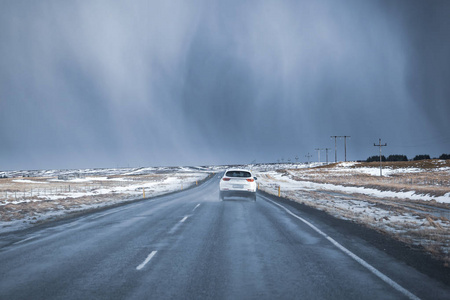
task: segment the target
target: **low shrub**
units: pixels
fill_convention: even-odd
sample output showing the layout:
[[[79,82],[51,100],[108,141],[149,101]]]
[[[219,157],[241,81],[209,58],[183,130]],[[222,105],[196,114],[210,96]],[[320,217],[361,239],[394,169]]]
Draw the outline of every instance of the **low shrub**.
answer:
[[[425,154],[423,155],[416,155],[413,160],[416,161],[420,160],[424,160],[431,159],[430,156],[430,155]]]
[[[367,159],[366,162],[378,162],[380,161],[380,157],[379,155],[377,156],[372,156]],[[386,157],[383,155],[382,154],[381,159],[382,161],[386,161]]]
[[[390,161],[408,161],[408,159],[406,155],[389,155],[387,159],[385,160]]]
[[[450,159],[450,154],[443,154],[438,158],[440,159],[444,159],[445,160]]]

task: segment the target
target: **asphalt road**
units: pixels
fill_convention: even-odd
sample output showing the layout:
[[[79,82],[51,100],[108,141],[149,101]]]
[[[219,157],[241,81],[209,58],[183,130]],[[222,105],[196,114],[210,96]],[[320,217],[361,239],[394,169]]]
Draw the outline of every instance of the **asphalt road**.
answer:
[[[448,285],[423,274],[357,237],[349,235],[337,228],[327,224],[294,206],[259,195],[256,202],[240,198],[218,201],[218,176],[201,186],[179,193],[122,206],[30,230],[0,237],[0,299],[246,299],[416,299],[449,299],[450,289]]]

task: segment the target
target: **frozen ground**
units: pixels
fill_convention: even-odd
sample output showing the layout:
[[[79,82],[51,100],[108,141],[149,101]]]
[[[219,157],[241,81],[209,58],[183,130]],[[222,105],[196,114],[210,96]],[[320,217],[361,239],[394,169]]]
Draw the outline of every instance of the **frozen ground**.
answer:
[[[0,181],[0,233],[26,228],[42,222],[59,218],[81,211],[96,209],[146,197],[152,197],[185,189],[197,184],[208,177],[215,169],[200,167],[176,167],[172,168],[141,168],[107,169],[62,170],[22,171],[0,172]]]
[[[337,217],[354,221],[383,232],[410,244],[419,245],[448,264],[450,247],[450,161],[436,160],[420,162],[384,163],[383,178],[379,176],[379,163],[357,163],[353,162],[327,165],[321,164],[262,164],[235,166],[252,169],[257,175],[260,189],[272,194],[278,194],[279,187],[281,196],[317,208]],[[211,174],[225,170],[228,166],[215,167],[182,167],[58,170],[18,171],[0,172],[0,185],[0,233],[25,228],[46,221],[63,217],[71,213],[113,205],[142,198],[155,196],[187,188],[206,178]]]
[[[308,168],[289,168],[278,170],[261,170],[257,171],[258,180],[261,190],[273,194],[278,194],[279,188],[281,196],[317,208],[337,217],[354,221],[391,235],[405,242],[421,246],[435,256],[443,260],[447,267],[449,262],[450,238],[450,161],[431,161],[427,166],[412,162],[385,164],[382,178],[377,164],[344,163]]]

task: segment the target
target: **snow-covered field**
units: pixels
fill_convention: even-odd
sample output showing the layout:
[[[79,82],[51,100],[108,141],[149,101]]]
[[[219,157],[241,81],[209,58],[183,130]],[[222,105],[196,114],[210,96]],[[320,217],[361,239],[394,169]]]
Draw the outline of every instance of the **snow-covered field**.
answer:
[[[214,168],[194,167],[175,167],[171,168],[135,168],[111,169],[61,170],[23,171],[0,172],[0,189],[0,233],[22,229],[46,221],[62,217],[71,213],[100,208],[147,197],[153,197],[185,189],[198,184],[212,174]]]
[[[261,170],[257,172],[260,189],[268,193],[278,195],[317,208],[337,217],[354,221],[391,235],[400,240],[417,245],[421,245],[428,251],[437,257],[444,260],[447,265],[450,261],[449,255],[450,245],[450,161],[435,161],[433,166],[421,167],[416,163],[393,164],[384,167],[383,177],[379,177],[380,171],[376,164],[345,163],[309,168],[288,168],[280,170]]]
[[[428,251],[448,264],[450,247],[450,161],[431,160],[424,162],[385,163],[383,167],[383,177],[379,177],[379,168],[377,163],[357,163],[353,162],[327,165],[321,164],[262,164],[233,166],[251,169],[257,175],[260,190],[277,195],[280,188],[281,196],[327,212],[336,217],[351,220],[383,232],[405,242],[422,246]],[[214,167],[179,167],[61,170],[20,171],[0,172],[0,187],[0,233],[25,228],[45,221],[59,218],[75,212],[100,208],[138,199],[160,195],[188,188],[205,179],[213,173],[225,170],[228,166]]]

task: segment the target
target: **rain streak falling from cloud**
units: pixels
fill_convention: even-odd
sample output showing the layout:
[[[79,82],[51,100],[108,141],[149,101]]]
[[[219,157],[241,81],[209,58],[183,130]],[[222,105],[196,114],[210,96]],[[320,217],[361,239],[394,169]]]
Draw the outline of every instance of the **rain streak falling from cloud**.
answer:
[[[350,159],[364,159],[375,152],[372,145],[380,137],[388,141],[392,151],[412,155],[425,151],[434,156],[450,150],[449,118],[450,108],[450,22],[447,17],[450,10],[450,3],[443,1],[324,1],[71,1],[3,1],[0,16],[0,76],[1,168],[62,168],[155,165],[186,165],[248,163],[254,160],[271,162],[282,157],[302,156],[315,148],[333,146],[330,135],[351,135],[349,154]]]

